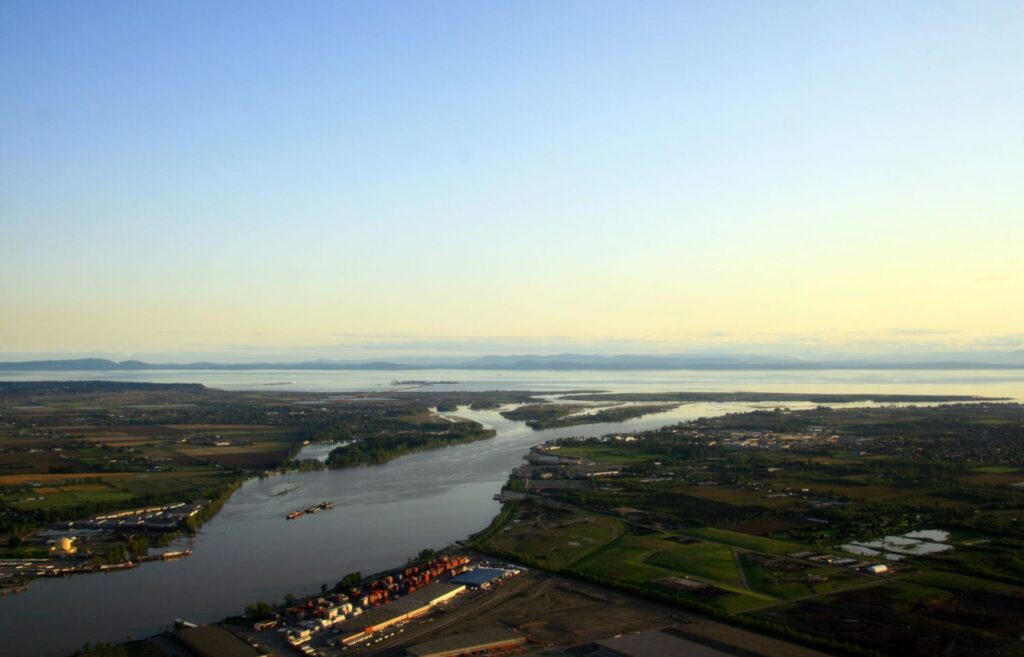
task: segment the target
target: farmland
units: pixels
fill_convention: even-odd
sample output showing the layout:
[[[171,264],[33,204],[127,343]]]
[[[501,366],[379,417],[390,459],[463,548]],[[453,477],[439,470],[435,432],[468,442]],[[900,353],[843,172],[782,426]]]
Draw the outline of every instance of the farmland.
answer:
[[[949,655],[1018,655],[1024,652],[1018,636],[1024,631],[1024,454],[1024,408],[1014,404],[973,404],[929,407],[757,411],[692,422],[643,433],[599,439],[563,439],[539,449],[530,467],[517,469],[509,486],[527,493],[526,499],[508,503],[499,524],[477,540],[480,550],[494,550],[536,566],[671,603],[850,654]],[[622,523],[620,534],[597,547],[545,562],[538,548],[515,550],[539,540],[555,546],[567,540],[572,514]]]
[[[0,558],[27,559],[52,554],[54,539],[44,540],[37,530],[65,531],[95,515],[170,504],[199,504],[203,509],[176,526],[167,522],[155,523],[148,532],[138,525],[97,535],[78,533],[78,554],[60,561],[62,566],[76,566],[87,560],[123,561],[131,546],[138,550],[166,542],[179,532],[189,532],[211,515],[244,478],[283,468],[323,466],[320,462],[292,460],[304,445],[313,442],[339,442],[342,446],[328,459],[332,468],[382,462],[408,452],[485,438],[494,435],[474,422],[446,419],[431,410],[432,406],[454,403],[451,397],[398,394],[392,398],[281,392],[226,392],[197,385],[75,381],[69,382],[0,382]],[[528,393],[467,395],[464,403],[502,403],[529,398]]]

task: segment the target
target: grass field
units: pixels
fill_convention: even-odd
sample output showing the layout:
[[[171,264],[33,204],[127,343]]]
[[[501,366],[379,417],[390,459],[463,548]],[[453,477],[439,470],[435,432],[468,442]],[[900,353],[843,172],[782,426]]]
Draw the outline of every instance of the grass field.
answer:
[[[91,473],[79,475],[56,474],[7,476],[0,479],[0,484],[17,485],[17,489],[0,493],[0,499],[18,509],[33,510],[92,503],[115,502],[126,502],[147,496],[181,492],[186,493],[191,497],[200,495],[206,489],[231,480],[230,473],[221,469],[207,467],[182,471],[153,473]],[[38,486],[29,485],[36,482],[43,484]]]
[[[646,558],[645,562],[653,565],[731,586],[741,587],[740,573],[731,548],[717,543],[701,542],[685,545],[663,540],[654,545],[654,539],[641,538],[637,541],[650,541],[650,546],[656,550],[652,555]]]
[[[637,450],[618,448],[614,446],[594,445],[573,445],[560,447],[554,454],[561,456],[566,456],[589,459],[598,463],[609,464],[627,464],[645,462],[651,460],[657,460],[658,454],[641,452]]]
[[[624,534],[627,526],[621,521],[610,517],[582,512],[560,512],[556,510],[527,508],[486,542],[486,546],[503,552],[514,553],[525,562],[543,568],[556,571],[567,567]]]
[[[740,563],[745,574],[747,583],[751,590],[777,598],[788,599],[804,596],[817,592],[813,584],[809,583],[806,576],[810,571],[787,573],[780,575],[778,571],[756,564],[748,553],[740,556]],[[825,574],[815,572],[814,574]]]
[[[715,587],[709,592],[696,592],[676,591],[675,595],[704,604],[714,605],[730,613],[737,613],[772,603],[774,599],[756,592],[743,589],[738,568],[730,548],[719,544],[701,542],[684,545],[665,537],[627,535],[576,564],[574,568],[582,573],[598,578],[645,586],[658,587],[658,581],[670,578],[685,578],[703,581]]]
[[[1018,483],[1024,482],[1024,472],[1015,470],[1004,472],[986,472],[960,477],[960,481],[967,484],[982,486],[1007,486]]]
[[[908,612],[921,605],[930,606],[941,604],[953,598],[951,593],[938,589],[902,581],[890,581],[866,591],[859,589],[855,591],[841,592],[837,594],[845,599],[856,600],[866,600],[875,605],[884,605],[890,612]]]
[[[981,473],[996,474],[1019,474],[1024,475],[1024,468],[1013,465],[995,465],[991,466],[984,466],[972,468],[973,471]]]
[[[908,575],[903,579],[907,581],[956,593],[979,591],[998,591],[1024,598],[1024,588],[1011,585],[943,571],[923,571]]]
[[[686,534],[692,536],[741,548],[773,555],[781,555],[806,550],[805,546],[798,544],[742,533],[713,528],[700,528],[685,531]]]

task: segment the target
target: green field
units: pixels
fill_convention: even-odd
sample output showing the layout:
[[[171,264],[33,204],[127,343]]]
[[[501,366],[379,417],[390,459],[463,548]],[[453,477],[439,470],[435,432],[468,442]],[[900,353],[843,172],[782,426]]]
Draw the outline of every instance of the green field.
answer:
[[[651,545],[656,551],[644,560],[647,563],[681,573],[735,587],[741,587],[740,573],[731,549],[721,544],[706,542],[683,545],[669,541],[659,541],[659,545]]]
[[[1017,473],[1024,474],[1024,468],[1014,465],[999,465],[997,466],[985,466],[972,468],[972,471],[981,473],[998,474],[1012,474]]]
[[[550,570],[558,571],[571,565],[598,549],[622,536],[626,530],[626,525],[622,521],[605,516],[580,512],[568,512],[560,513],[546,509],[543,513],[534,514],[528,511],[495,532],[486,542],[486,547],[503,553],[513,553],[526,563]]]
[[[923,571],[907,575],[904,579],[905,581],[957,593],[981,591],[996,591],[1024,598],[1024,587],[1017,586],[944,571]]]
[[[615,464],[627,464],[643,462],[658,458],[658,454],[640,452],[633,450],[618,448],[613,445],[587,446],[564,446],[551,453],[557,456],[565,456],[588,459],[598,463]]]
[[[706,542],[682,544],[666,536],[645,536],[627,535],[575,565],[575,570],[599,580],[619,581],[626,584],[659,587],[659,580],[670,578],[685,578],[703,581],[718,589],[717,595],[674,591],[678,597],[709,605],[713,605],[733,614],[772,603],[774,599],[756,592],[743,589],[738,566],[729,546]]]
[[[801,551],[807,549],[803,545],[742,533],[713,528],[700,528],[685,531],[686,534],[692,536],[758,552],[762,552],[773,555],[782,555]]]

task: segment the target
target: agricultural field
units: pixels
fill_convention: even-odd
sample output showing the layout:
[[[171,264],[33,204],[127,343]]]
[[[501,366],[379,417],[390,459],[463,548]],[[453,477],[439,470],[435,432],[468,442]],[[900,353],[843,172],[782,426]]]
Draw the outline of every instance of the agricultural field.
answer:
[[[592,580],[661,590],[672,596],[735,613],[780,603],[785,600],[821,594],[881,581],[843,568],[818,565],[775,556],[802,546],[732,532],[712,530],[678,533],[638,533],[616,518],[523,503],[504,525],[481,545],[484,550],[499,554],[511,554],[525,563],[552,571],[582,574]]]
[[[623,464],[642,463],[657,458],[658,454],[631,451],[627,452],[610,446],[600,445],[583,445],[577,446],[567,445],[552,453],[558,456],[572,457],[591,461],[601,464]]]
[[[28,548],[21,539],[51,523],[80,520],[102,513],[155,505],[223,499],[244,478],[281,467],[322,467],[321,463],[296,463],[292,459],[307,442],[342,442],[348,445],[332,455],[329,465],[339,467],[386,460],[410,451],[493,436],[473,421],[447,421],[430,409],[454,403],[499,403],[530,400],[529,393],[466,394],[464,399],[401,393],[387,399],[286,392],[228,392],[191,384],[159,384],[91,381],[67,382],[0,382],[0,556],[23,556]]]
[[[1024,588],[985,585],[980,588],[949,586],[942,576],[927,575],[892,581],[870,588],[856,588],[788,605],[755,612],[753,616],[766,620],[780,622],[808,631],[820,631],[828,626],[835,637],[859,641],[864,646],[891,653],[924,657],[938,654],[959,655],[1024,655],[1019,636],[1024,629],[1021,612],[1024,607]]]
[[[685,531],[687,535],[721,543],[748,550],[755,551],[771,555],[782,555],[800,551],[806,548],[802,545],[763,537],[749,533],[744,533],[715,528],[700,528]]]
[[[589,554],[622,536],[626,530],[626,524],[619,520],[600,515],[535,507],[526,504],[513,519],[490,538],[487,544],[491,551],[513,553],[521,556],[524,561],[552,571],[557,571],[570,566]]]
[[[761,411],[687,423],[631,436],[558,440],[556,453],[619,468],[619,472],[592,477],[589,487],[525,487],[515,482],[543,476],[572,480],[574,465],[539,463],[516,473],[509,486],[534,492],[518,508],[554,508],[621,519],[626,528],[622,535],[589,553],[560,560],[556,567],[532,563],[586,580],[767,627],[802,640],[834,641],[837,650],[898,655],[1024,655],[1024,478],[1024,408],[1016,404],[973,404],[930,407]],[[562,536],[548,529],[543,540],[557,545]],[[512,552],[529,564],[534,555]],[[886,572],[871,572],[869,565],[885,566]]]

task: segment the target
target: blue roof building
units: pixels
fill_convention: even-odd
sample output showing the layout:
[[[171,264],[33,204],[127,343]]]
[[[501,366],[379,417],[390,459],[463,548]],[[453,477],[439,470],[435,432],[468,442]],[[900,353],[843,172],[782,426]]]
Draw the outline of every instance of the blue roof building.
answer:
[[[477,568],[459,575],[449,580],[453,584],[461,584],[471,588],[478,588],[486,586],[506,576],[506,571],[501,569],[493,568]]]

